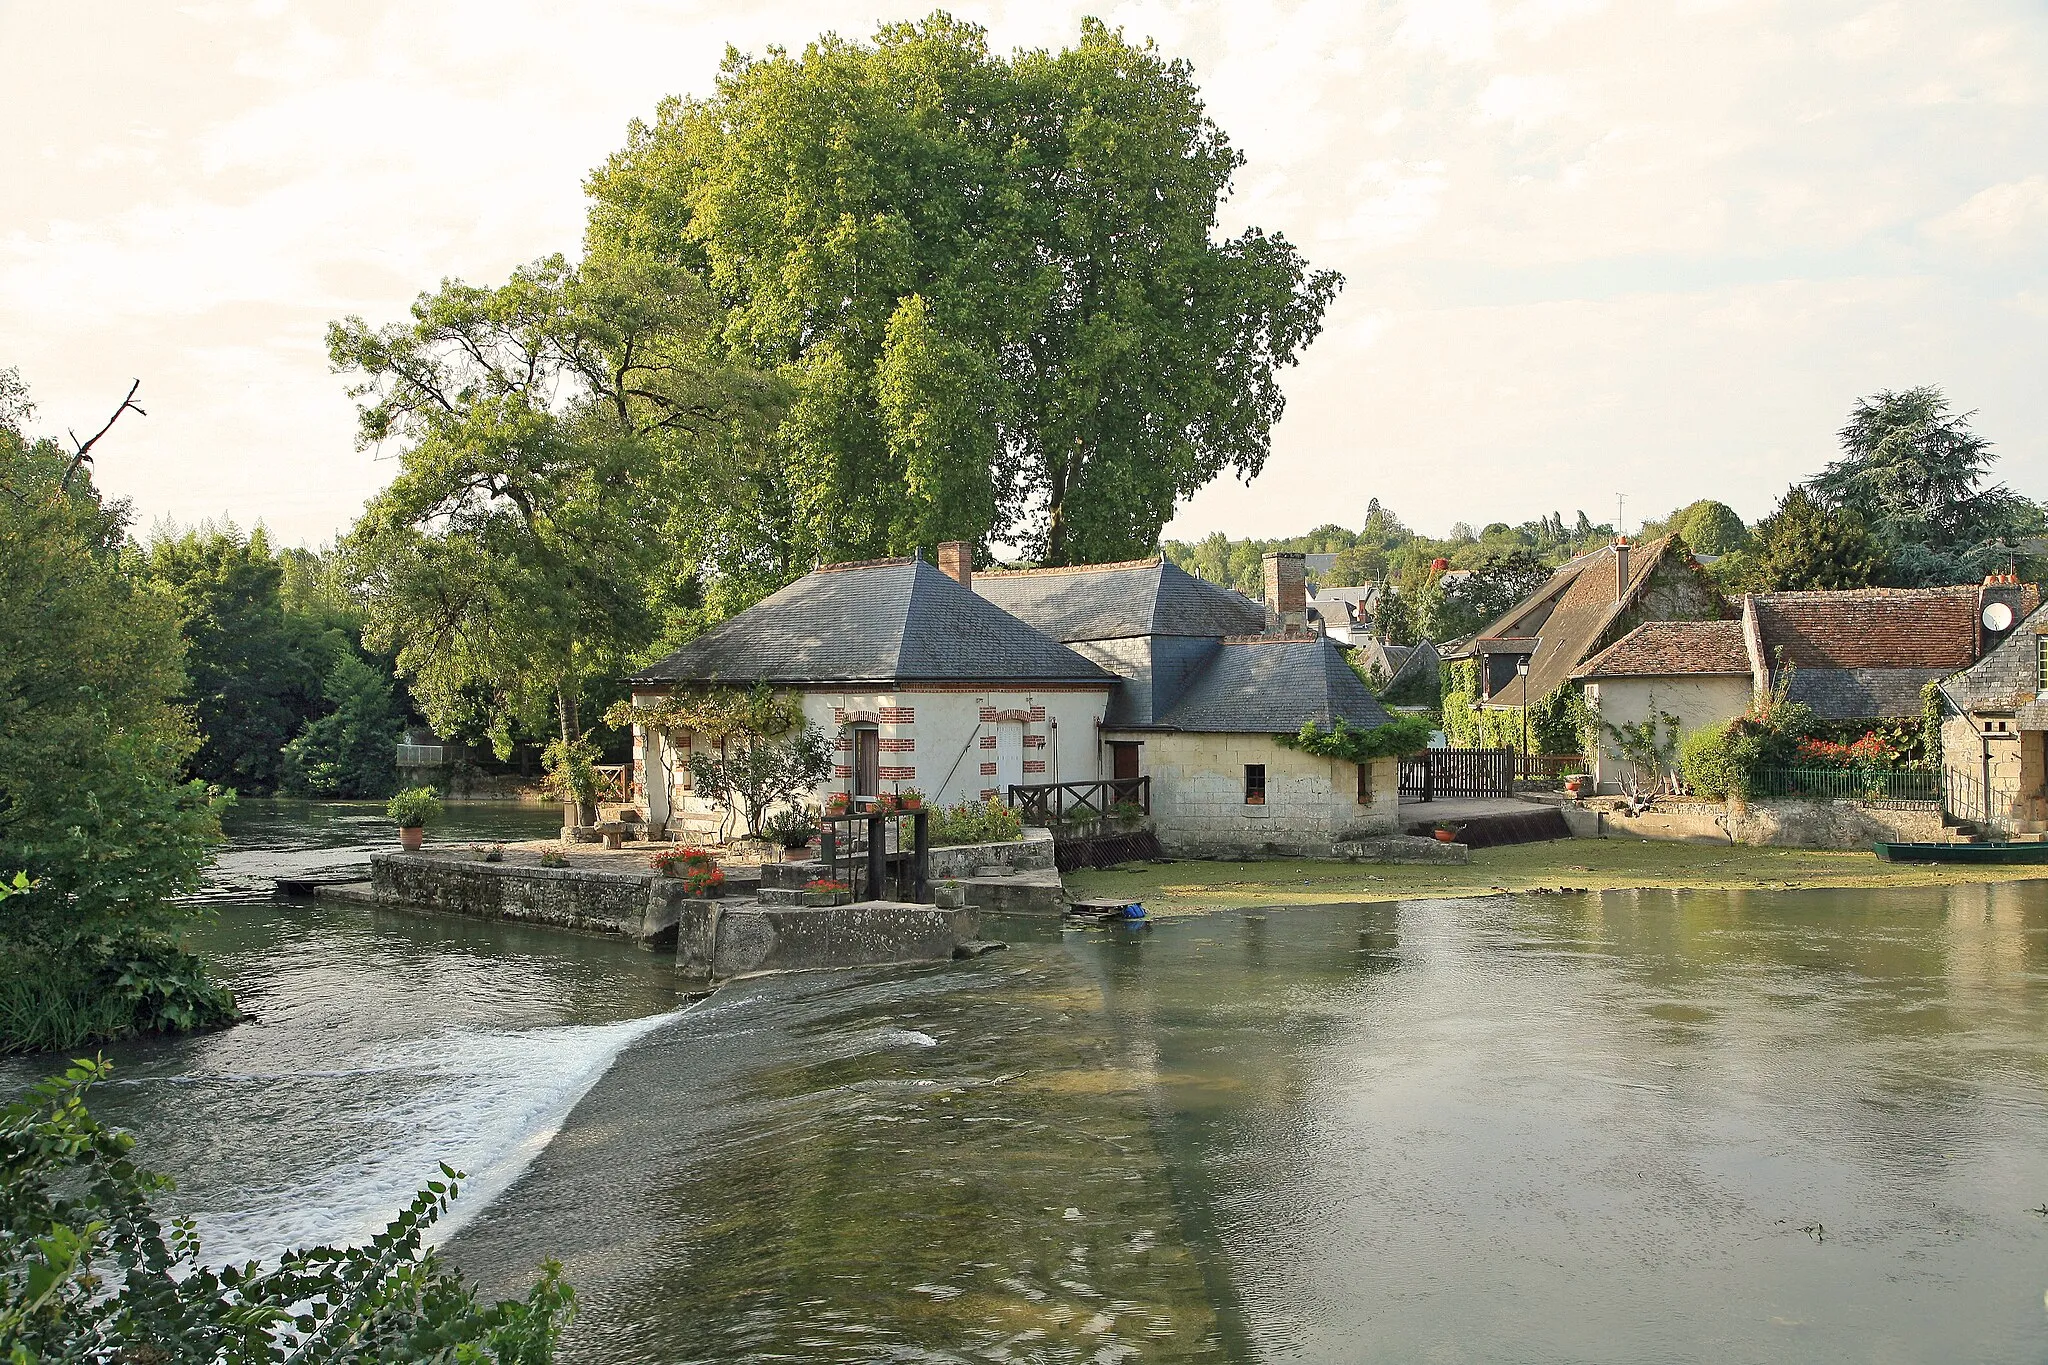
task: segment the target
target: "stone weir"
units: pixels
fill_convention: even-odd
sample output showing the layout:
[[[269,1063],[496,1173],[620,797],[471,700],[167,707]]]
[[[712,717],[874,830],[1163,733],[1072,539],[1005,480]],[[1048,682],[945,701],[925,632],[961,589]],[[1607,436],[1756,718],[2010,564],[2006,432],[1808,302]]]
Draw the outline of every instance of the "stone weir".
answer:
[[[974,952],[975,911],[884,901],[827,907],[767,903],[744,894],[712,899],[688,896],[681,881],[646,871],[541,867],[427,852],[372,854],[370,883],[320,889],[324,896],[448,912],[486,919],[506,919],[627,938],[651,949],[675,951],[678,973],[687,979],[713,981],[766,972],[944,960]],[[759,883],[732,871],[727,887],[741,893],[759,890]]]

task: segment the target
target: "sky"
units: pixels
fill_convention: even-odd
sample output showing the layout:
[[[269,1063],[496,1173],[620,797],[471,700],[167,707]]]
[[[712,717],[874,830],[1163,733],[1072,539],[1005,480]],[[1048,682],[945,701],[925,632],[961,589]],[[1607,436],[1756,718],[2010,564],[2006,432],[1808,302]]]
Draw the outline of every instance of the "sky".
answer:
[[[2048,7],[2016,0],[1920,4],[1825,0],[1375,0],[960,3],[951,11],[985,26],[996,49],[1069,44],[1087,12],[1192,62],[1214,118],[1246,156],[1221,226],[1279,231],[1348,281],[1301,365],[1283,376],[1289,405],[1264,472],[1247,487],[1225,478],[1191,499],[1166,534],[1284,535],[1333,521],[1356,528],[1374,496],[1424,532],[1580,510],[1628,524],[1712,496],[1752,519],[1828,460],[1851,402],[1880,389],[1939,383],[1997,447],[2000,477],[2034,498],[2048,490]],[[468,0],[332,3],[0,0],[0,365],[20,368],[47,433],[95,430],[138,377],[141,403],[96,450],[101,486],[135,501],[138,521],[262,520],[281,544],[331,541],[396,470],[393,452],[359,451],[345,379],[327,370],[326,322],[352,313],[382,324],[448,276],[483,283],[581,240],[584,178],[666,94],[708,94],[727,44],[756,54],[927,12],[862,3]]]

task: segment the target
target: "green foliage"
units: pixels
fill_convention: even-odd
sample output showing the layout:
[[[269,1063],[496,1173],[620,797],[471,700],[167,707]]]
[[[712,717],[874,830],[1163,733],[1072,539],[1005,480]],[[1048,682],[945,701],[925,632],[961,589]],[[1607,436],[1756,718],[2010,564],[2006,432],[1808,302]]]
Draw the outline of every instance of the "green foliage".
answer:
[[[190,775],[213,784],[252,793],[268,793],[281,785],[284,746],[318,709],[327,660],[319,635],[285,612],[281,596],[282,572],[261,525],[245,537],[233,524],[206,524],[179,532],[163,531],[154,536],[138,561],[141,576],[161,586],[176,606],[180,631],[187,643],[188,692],[202,743],[189,766]]]
[[[798,726],[767,734],[744,730],[726,736],[716,753],[693,750],[689,763],[695,793],[741,817],[749,837],[759,837],[766,812],[811,791],[832,772],[832,745],[820,727],[803,721]]]
[[[426,1233],[457,1195],[458,1174],[446,1167],[387,1228],[361,1247],[327,1246],[289,1253],[276,1265],[208,1266],[189,1220],[161,1218],[153,1203],[172,1183],[133,1160],[134,1137],[98,1123],[84,1103],[87,1090],[108,1075],[104,1063],[79,1062],[0,1111],[0,1351],[8,1361],[93,1362],[124,1360],[212,1365],[216,1362],[496,1362],[500,1365],[545,1365],[574,1309],[574,1294],[551,1261],[525,1300],[485,1303],[424,1244]]]
[[[1622,785],[1632,796],[1667,786],[1677,774],[1680,723],[1677,716],[1659,711],[1641,720],[1604,725],[1604,730],[1613,741],[1623,761]]]
[[[389,794],[396,782],[395,747],[403,734],[403,719],[394,702],[390,683],[385,675],[349,651],[337,654],[325,680],[324,694],[333,711],[311,723],[283,749],[284,791],[293,796],[351,799],[375,798]]]
[[[393,650],[428,718],[446,734],[473,729],[480,717],[505,755],[514,724],[537,725],[551,704],[563,743],[581,742],[580,698],[589,680],[614,676],[661,631],[657,611],[670,567],[669,521],[693,474],[724,452],[745,407],[734,395],[745,388],[705,353],[717,308],[689,272],[595,255],[573,270],[557,256],[524,268],[495,290],[451,282],[414,303],[412,323],[375,330],[354,317],[329,327],[328,348],[336,369],[358,373],[362,444],[400,442],[401,471],[367,508],[343,544],[348,569],[368,608],[367,640]]]
[[[1289,242],[1254,229],[1221,236],[1217,210],[1242,159],[1205,112],[1190,69],[1087,19],[1076,47],[993,56],[977,27],[937,13],[921,23],[883,25],[870,45],[826,35],[797,56],[728,57],[711,99],[670,99],[592,179],[591,247],[697,270],[730,309],[719,336],[726,352],[775,373],[790,397],[770,450],[741,460],[720,489],[719,505],[759,509],[749,519],[752,572],[763,578],[826,560],[899,553],[943,539],[1020,543],[1045,563],[1115,560],[1149,552],[1180,501],[1224,471],[1256,476],[1285,402],[1276,377],[1315,336],[1339,279],[1309,269]]]
[[[1887,561],[1886,581],[1902,585],[1930,585],[1977,581],[1985,572],[2006,567],[2014,552],[1998,541],[2039,532],[2043,510],[2001,484],[1985,485],[1995,458],[1989,441],[1970,429],[1971,413],[1953,413],[1940,388],[1928,386],[1902,391],[1885,391],[1857,400],[1839,437],[1843,454],[1806,485],[1818,502],[1833,513],[1852,510],[1867,522]]]
[[[1855,509],[1825,507],[1803,487],[1795,486],[1787,492],[1775,511],[1757,524],[1754,545],[1746,555],[1744,590],[1760,592],[1834,590],[1872,586],[1881,580],[1885,571],[1884,550]]]
[[[1364,730],[1354,728],[1340,718],[1331,730],[1322,730],[1312,723],[1306,724],[1298,733],[1274,736],[1281,747],[1327,758],[1357,763],[1368,763],[1379,758],[1403,756],[1419,752],[1427,747],[1433,728],[1427,718],[1418,716],[1398,716],[1383,725]]]
[[[1478,545],[1459,567],[1470,569],[1468,576],[1434,583],[1419,596],[1418,607],[1422,637],[1439,642],[1465,637],[1496,619],[1548,580],[1552,571],[1532,547],[1496,540]]]
[[[0,1054],[58,1051],[152,1034],[190,1032],[224,1026],[242,1017],[230,992],[209,980],[203,963],[166,934],[134,930],[123,934],[79,939],[59,945],[0,943]]]
[[[1647,540],[1666,534],[1676,534],[1697,554],[1719,556],[1742,550],[1750,543],[1750,531],[1738,514],[1724,503],[1710,499],[1701,499],[1676,510],[1662,521],[1645,522],[1639,532],[1639,539]]]
[[[62,486],[70,461],[49,441],[30,442],[16,427],[0,421],[0,641],[0,862],[0,868],[25,872],[34,889],[10,899],[0,925],[0,944],[61,956],[72,943],[169,928],[194,912],[173,899],[196,889],[219,836],[217,804],[202,786],[179,781],[180,770],[197,745],[189,721],[175,702],[186,682],[175,609],[163,594],[123,573],[119,558],[128,512],[123,504],[104,505],[85,474]]]
[[[389,799],[386,808],[387,817],[401,828],[421,828],[440,819],[443,814],[443,807],[432,786],[423,786],[398,792]]]
[[[595,805],[598,787],[595,748],[588,743],[580,740],[571,744],[557,737],[543,747],[541,758],[544,771],[543,790],[566,804],[573,803],[581,813],[590,812]]]
[[[981,802],[965,802],[949,807],[932,807],[928,819],[928,837],[933,847],[1014,841],[1022,837],[1023,821],[1021,814],[993,797]]]
[[[1473,658],[1446,662],[1440,669],[1441,707],[1439,724],[1451,748],[1520,748],[1523,742],[1523,719],[1519,709],[1485,707],[1479,704],[1479,662]]]
[[[763,831],[766,836],[776,841],[785,849],[797,849],[805,847],[819,833],[819,826],[812,812],[804,807],[792,804],[776,810],[763,823]]]
[[[1601,730],[1597,713],[1587,702],[1583,689],[1573,683],[1563,683],[1529,707],[1529,740],[1532,752],[1544,755],[1591,754]]]
[[[1715,799],[1744,794],[1749,790],[1747,775],[1736,761],[1730,744],[1729,723],[1699,727],[1684,736],[1679,747],[1678,760],[1680,774],[1687,789],[1695,795]]]

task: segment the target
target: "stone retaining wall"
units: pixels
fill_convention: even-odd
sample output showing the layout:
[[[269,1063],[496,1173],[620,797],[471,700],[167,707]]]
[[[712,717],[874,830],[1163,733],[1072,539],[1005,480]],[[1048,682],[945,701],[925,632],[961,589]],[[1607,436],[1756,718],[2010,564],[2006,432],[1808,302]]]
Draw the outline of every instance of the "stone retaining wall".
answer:
[[[936,847],[930,850],[930,875],[933,880],[969,878],[982,866],[1004,866],[1019,870],[1049,870],[1055,867],[1055,843],[1051,830],[1027,826],[1020,841]]]
[[[583,931],[644,938],[653,873],[615,873],[485,862],[421,854],[387,853],[371,855],[371,887],[380,897],[484,919],[512,919]]]
[[[1740,814],[1720,805],[1657,806],[1637,817],[1622,811],[1606,813],[1602,824],[1607,835],[1643,839],[1834,850],[1866,849],[1874,842],[1937,842],[1945,836],[1941,813],[1936,810],[1903,810],[1872,807],[1858,802],[1777,801],[1752,803]]]

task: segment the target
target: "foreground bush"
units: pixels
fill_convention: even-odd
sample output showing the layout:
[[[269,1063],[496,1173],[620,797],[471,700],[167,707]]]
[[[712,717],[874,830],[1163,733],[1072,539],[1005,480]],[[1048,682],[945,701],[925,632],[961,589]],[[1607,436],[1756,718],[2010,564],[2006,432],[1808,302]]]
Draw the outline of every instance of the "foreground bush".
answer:
[[[0,1361],[239,1365],[243,1362],[444,1362],[545,1365],[574,1310],[574,1294],[551,1261],[525,1300],[484,1303],[422,1243],[427,1230],[456,1196],[456,1173],[447,1169],[365,1247],[325,1246],[289,1253],[271,1270],[255,1262],[219,1270],[201,1263],[199,1242],[188,1220],[161,1221],[151,1201],[171,1183],[132,1161],[133,1137],[98,1124],[84,1105],[86,1090],[108,1073],[104,1063],[80,1062],[0,1111]]]
[[[224,1026],[241,1017],[231,994],[208,979],[203,963],[164,934],[137,934],[70,941],[59,950],[0,942],[0,1054],[60,1051],[152,1033],[180,1033]]]
[[[983,802],[964,802],[952,807],[932,807],[929,817],[929,841],[934,846],[1003,842],[1020,839],[1024,828],[1021,814],[992,797]]]

